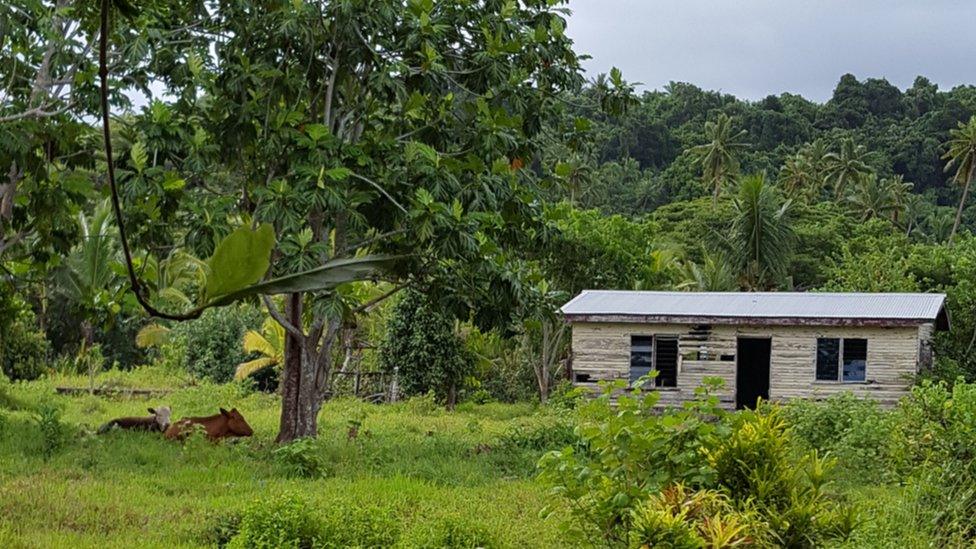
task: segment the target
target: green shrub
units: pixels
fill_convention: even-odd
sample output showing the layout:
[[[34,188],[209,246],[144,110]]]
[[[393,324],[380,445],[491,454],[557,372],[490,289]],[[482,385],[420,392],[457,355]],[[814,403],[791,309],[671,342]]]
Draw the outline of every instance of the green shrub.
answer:
[[[38,378],[47,370],[45,365],[49,346],[43,332],[33,327],[33,315],[25,312],[20,318],[12,323],[0,336],[0,364],[3,374],[13,380],[33,380]]]
[[[716,474],[717,487],[727,494],[739,507],[756,511],[768,525],[769,535],[785,547],[822,546],[824,541],[835,537],[846,538],[854,524],[850,519],[851,511],[828,498],[823,490],[833,461],[822,458],[815,452],[797,455],[792,445],[786,423],[778,407],[768,407],[760,412],[743,411],[731,416],[732,432],[720,440],[716,446],[704,449],[709,464]]]
[[[317,522],[309,511],[307,502],[295,494],[284,493],[252,502],[242,513],[237,533],[231,540],[227,547],[245,549],[309,548],[315,546],[319,536]]]
[[[390,547],[396,544],[400,534],[400,521],[392,509],[373,505],[347,503],[332,506],[322,511],[321,515],[316,518],[321,521],[317,547],[332,549],[352,547]]]
[[[960,379],[951,387],[945,382],[934,383],[927,380],[913,389],[909,397],[903,400],[897,412],[901,426],[894,434],[899,439],[900,461],[912,493],[917,500],[915,506],[917,528],[927,530],[941,546],[960,546],[971,542],[976,536],[976,448],[973,442],[976,438],[976,384],[969,384]]]
[[[447,516],[425,524],[411,531],[409,536],[399,546],[409,548],[442,549],[471,549],[480,548],[489,549],[501,546],[490,529],[479,523],[461,516]]]
[[[675,484],[652,496],[634,510],[631,529],[629,535],[629,546],[633,548],[661,547],[697,549],[704,547],[734,547],[742,545],[760,546],[765,545],[764,526],[754,513],[737,511],[724,494],[711,490],[691,491],[683,484]]]
[[[737,540],[765,538],[787,547],[823,545],[824,540],[847,537],[854,523],[849,510],[828,497],[824,490],[830,463],[813,452],[798,455],[778,407],[770,407],[760,412],[746,411],[731,414],[722,410],[711,392],[721,386],[720,380],[707,379],[694,401],[659,413],[654,408],[659,399],[659,392],[644,393],[637,389],[619,394],[614,408],[609,397],[626,386],[625,380],[607,385],[603,397],[581,406],[580,445],[547,454],[540,462],[541,478],[553,485],[554,492],[568,498],[575,521],[570,533],[582,533],[590,544],[676,547],[729,546]],[[713,508],[707,520],[690,511],[694,506]],[[725,495],[719,498],[706,492],[690,496],[685,487],[692,492],[715,491]],[[715,511],[727,498],[728,510]]]
[[[583,405],[580,410],[582,420],[578,428],[584,453],[573,447],[547,453],[540,461],[541,478],[570,501],[577,523],[570,533],[581,533],[590,544],[626,543],[635,508],[645,499],[668,485],[680,482],[695,488],[713,483],[715,474],[701,450],[713,446],[730,431],[722,420],[726,414],[710,391],[721,386],[721,380],[709,379],[696,400],[679,409],[672,409],[659,414],[656,408],[660,395],[657,391],[644,393],[639,389],[623,392],[628,383],[622,380],[606,384],[600,397]],[[615,407],[610,398],[618,394]]]
[[[167,345],[169,349],[163,349],[162,355],[172,357],[174,351],[180,356],[179,361],[189,372],[198,377],[211,379],[216,382],[223,383],[232,380],[237,366],[248,358],[242,347],[243,334],[250,329],[258,329],[265,318],[258,309],[252,306],[244,304],[210,309],[204,312],[198,319],[178,324],[173,328],[171,340]]]
[[[879,482],[894,477],[896,467],[891,434],[896,428],[896,420],[893,414],[881,409],[877,402],[846,392],[832,396],[821,402],[806,400],[794,400],[784,407],[783,411],[793,437],[807,449],[811,449],[834,456],[842,466],[841,474],[847,479],[859,482]]]
[[[328,464],[316,439],[312,438],[302,438],[275,449],[272,453],[275,462],[282,466],[288,474],[304,478],[317,478],[322,476],[327,472]]]
[[[549,407],[556,410],[573,410],[586,400],[589,390],[583,387],[576,386],[570,381],[565,379],[558,382],[552,389],[546,404]]]
[[[60,408],[56,406],[48,404],[43,404],[38,407],[35,418],[41,434],[41,454],[47,460],[63,447],[68,438],[68,428],[62,421]]]
[[[404,394],[412,396],[425,394],[432,391],[440,402],[448,401],[452,395],[457,396],[465,371],[471,367],[473,361],[463,343],[456,333],[453,319],[445,315],[421,293],[414,291],[407,291],[397,304],[392,317],[388,323],[386,336],[381,345],[380,366],[387,372],[398,371],[398,382]]]

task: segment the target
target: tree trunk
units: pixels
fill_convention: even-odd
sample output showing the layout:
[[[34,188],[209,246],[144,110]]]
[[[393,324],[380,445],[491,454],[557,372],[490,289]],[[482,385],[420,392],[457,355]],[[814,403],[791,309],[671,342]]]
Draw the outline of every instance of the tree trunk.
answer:
[[[457,383],[452,381],[448,388],[446,407],[448,411],[454,411],[457,401]]]
[[[339,321],[329,321],[325,333],[312,329],[314,333],[300,337],[285,329],[284,366],[282,384],[282,405],[277,443],[286,443],[301,438],[317,436],[317,416],[327,392],[332,361],[332,348],[339,335]],[[289,294],[286,301],[285,316],[288,323],[302,330],[302,297],[300,293]]]
[[[949,243],[951,246],[961,221],[961,217],[970,188],[971,183],[974,175],[974,170],[976,170],[976,163],[970,168],[964,188],[964,191],[959,204],[950,236]]]
[[[279,431],[276,441],[280,443],[292,441],[299,437],[298,433],[299,413],[299,387],[301,379],[302,364],[302,341],[289,331],[285,329],[284,356],[284,365],[281,384],[282,402]],[[301,320],[302,298],[300,293],[293,293],[286,298],[285,313],[287,320],[295,326],[301,326]]]

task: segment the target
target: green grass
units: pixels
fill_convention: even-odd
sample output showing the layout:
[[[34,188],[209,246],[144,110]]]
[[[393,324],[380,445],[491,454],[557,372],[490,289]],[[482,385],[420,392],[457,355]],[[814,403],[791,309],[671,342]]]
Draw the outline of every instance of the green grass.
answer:
[[[86,385],[86,378],[59,378],[8,386],[0,406],[0,547],[195,547],[216,545],[222,529],[257,499],[284,492],[300,494],[313,514],[325,517],[336,510],[377,509],[394,518],[388,525],[402,546],[424,546],[446,523],[488,533],[493,544],[502,547],[550,547],[564,544],[560,536],[561,513],[541,519],[539,511],[552,502],[545,488],[534,479],[534,465],[542,450],[504,443],[510,432],[544,431],[556,419],[527,405],[465,405],[451,414],[420,400],[386,406],[343,400],[326,403],[319,418],[320,437],[311,450],[323,466],[317,478],[302,478],[274,453],[279,408],[275,396],[251,393],[234,385],[189,384],[187,379],[147,370],[126,375],[115,373],[99,378],[122,386],[181,387],[163,398],[139,399],[54,395],[55,385]],[[144,415],[146,406],[170,404],[175,417],[214,413],[218,406],[239,408],[256,431],[253,438],[216,444],[194,437],[183,444],[165,441],[158,434],[119,432],[98,436],[90,433],[100,424],[119,415]],[[67,433],[62,446],[45,457],[45,441],[35,411],[50,406],[58,407]],[[360,422],[359,437],[348,439],[349,423]]]

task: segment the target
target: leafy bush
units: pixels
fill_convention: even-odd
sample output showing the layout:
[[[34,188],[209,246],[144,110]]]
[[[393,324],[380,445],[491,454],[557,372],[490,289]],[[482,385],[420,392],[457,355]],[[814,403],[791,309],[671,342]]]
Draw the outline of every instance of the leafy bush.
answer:
[[[480,548],[489,549],[500,546],[491,530],[481,524],[459,516],[448,516],[439,519],[423,527],[412,530],[401,546],[406,547],[448,549],[471,549]]]
[[[578,431],[587,452],[582,453],[571,447],[548,453],[540,461],[541,477],[571,502],[581,521],[577,530],[596,545],[609,542],[625,543],[633,518],[633,511],[643,500],[667,486],[680,482],[695,488],[713,483],[715,473],[704,458],[700,448],[713,447],[730,431],[724,422],[716,421],[726,415],[710,392],[722,385],[720,380],[711,379],[700,391],[698,398],[681,409],[671,409],[660,415],[655,408],[661,396],[657,391],[642,393],[639,388],[619,395],[613,407],[611,396],[623,390],[628,384],[622,380],[605,385],[601,397],[583,405],[580,410],[582,419]]]
[[[62,422],[61,415],[61,411],[58,407],[48,404],[44,404],[39,407],[36,413],[36,421],[41,434],[41,453],[46,459],[52,456],[63,447],[67,440],[68,436],[68,430],[66,425]]]
[[[517,423],[503,433],[498,444],[503,448],[510,448],[514,450],[532,450],[543,451],[577,444],[579,440],[575,433],[575,426],[571,421],[559,418],[552,418],[551,420],[522,424]]]
[[[832,396],[821,402],[796,399],[783,408],[783,414],[795,439],[806,448],[834,456],[843,466],[842,474],[849,480],[879,482],[893,477],[895,468],[891,433],[895,429],[896,420],[892,414],[881,409],[877,402],[846,392]]]
[[[582,422],[578,429],[583,445],[549,453],[540,461],[541,477],[554,486],[554,492],[568,498],[577,523],[573,530],[584,535],[590,544],[679,547],[728,546],[748,540],[768,539],[782,546],[818,546],[828,539],[847,537],[855,522],[847,508],[828,498],[824,490],[830,463],[812,453],[798,455],[778,409],[773,406],[761,412],[747,411],[731,414],[722,410],[712,392],[721,385],[721,380],[706,379],[705,386],[699,389],[697,399],[678,408],[655,413],[660,393],[635,390],[619,394],[616,408],[611,406],[611,395],[627,386],[625,381],[605,385],[604,395],[581,408]],[[692,511],[701,507],[707,518]]]
[[[242,347],[243,334],[248,330],[259,328],[264,318],[257,308],[244,304],[210,309],[206,310],[198,319],[178,324],[172,330],[171,341],[166,345],[171,348],[162,350],[164,357],[176,353],[181,364],[188,371],[198,377],[211,379],[216,382],[223,383],[232,380],[237,365],[245,361],[247,356]]]
[[[441,312],[420,292],[411,291],[405,293],[397,305],[387,327],[387,333],[381,347],[380,363],[383,370],[391,372],[398,367],[398,380],[405,395],[420,395],[432,390],[441,402],[448,401],[460,387],[464,372],[470,367],[472,360],[455,331],[453,320]]]
[[[282,446],[274,450],[272,454],[275,462],[282,466],[289,474],[304,478],[317,478],[323,476],[326,472],[328,463],[322,454],[322,450],[316,440],[312,438],[301,438],[291,443]]]
[[[765,541],[762,523],[754,513],[737,511],[725,495],[713,490],[692,491],[680,483],[666,488],[638,506],[633,513],[633,524],[629,536],[629,545],[634,548],[653,547],[666,547],[696,549],[704,547],[734,547],[742,545],[761,546]]]
[[[308,508],[307,502],[295,494],[284,493],[255,501],[245,509],[241,516],[238,532],[231,540],[227,547],[245,549],[307,548],[315,546],[319,536],[317,524]]]
[[[960,379],[950,388],[945,382],[933,383],[928,380],[913,388],[911,395],[901,403],[898,412],[901,426],[895,434],[899,439],[900,461],[916,498],[917,527],[930,531],[935,539],[943,546],[960,546],[971,542],[976,536],[976,462],[976,450],[973,443],[976,438],[976,384],[967,384]]]
[[[768,523],[769,535],[784,547],[821,546],[826,539],[848,536],[852,527],[851,512],[827,498],[823,490],[832,462],[822,458],[815,452],[796,456],[786,425],[777,407],[768,407],[761,412],[743,411],[731,416],[732,432],[714,447],[704,449],[709,464],[716,474],[717,486],[741,507],[755,510]]]
[[[317,517],[321,522],[317,547],[336,549],[351,547],[390,547],[396,544],[400,535],[400,521],[391,508],[369,505],[355,504],[351,503],[331,506]]]
[[[43,332],[33,328],[33,315],[26,313],[11,324],[0,336],[0,364],[3,374],[13,380],[34,380],[41,376],[46,370],[45,364],[49,346]]]

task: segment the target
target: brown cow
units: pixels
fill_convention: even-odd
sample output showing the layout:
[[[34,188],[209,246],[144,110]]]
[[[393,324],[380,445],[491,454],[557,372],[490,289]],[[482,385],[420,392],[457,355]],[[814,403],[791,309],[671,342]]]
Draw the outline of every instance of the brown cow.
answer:
[[[146,417],[125,417],[114,419],[101,426],[98,430],[98,434],[103,434],[114,428],[130,430],[138,430],[160,432],[165,432],[170,425],[171,411],[168,406],[163,406],[158,408],[148,408],[149,413],[153,415]]]
[[[192,430],[194,425],[200,425],[205,429],[208,439],[213,441],[229,437],[245,437],[253,435],[253,430],[235,407],[230,412],[220,407],[220,413],[212,416],[183,418],[169,427],[165,432],[165,437],[170,440],[186,438]]]

